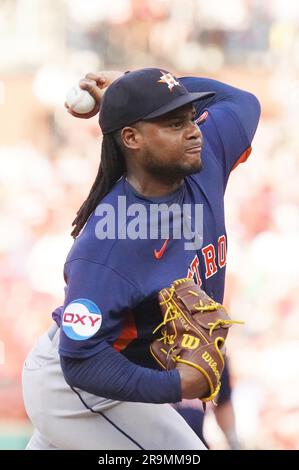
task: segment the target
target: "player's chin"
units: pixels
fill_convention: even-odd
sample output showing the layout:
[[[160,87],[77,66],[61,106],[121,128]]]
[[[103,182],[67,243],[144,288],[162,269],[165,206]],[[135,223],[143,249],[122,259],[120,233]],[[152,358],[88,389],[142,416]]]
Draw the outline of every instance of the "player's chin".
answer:
[[[201,150],[199,151],[192,151],[194,152],[189,151],[185,151],[184,156],[182,160],[183,165],[182,166],[185,171],[186,174],[192,174],[198,172],[202,169]]]

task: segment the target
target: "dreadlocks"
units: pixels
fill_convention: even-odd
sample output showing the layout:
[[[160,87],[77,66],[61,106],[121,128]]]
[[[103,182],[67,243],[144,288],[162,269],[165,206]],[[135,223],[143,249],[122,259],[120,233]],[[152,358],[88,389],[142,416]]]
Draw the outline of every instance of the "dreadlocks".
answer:
[[[92,186],[87,198],[78,211],[77,215],[71,226],[75,226],[71,234],[76,239],[90,215],[95,209],[102,198],[110,191],[112,187],[125,172],[125,160],[119,142],[118,133],[110,134],[104,135],[102,143],[101,160],[96,178]]]

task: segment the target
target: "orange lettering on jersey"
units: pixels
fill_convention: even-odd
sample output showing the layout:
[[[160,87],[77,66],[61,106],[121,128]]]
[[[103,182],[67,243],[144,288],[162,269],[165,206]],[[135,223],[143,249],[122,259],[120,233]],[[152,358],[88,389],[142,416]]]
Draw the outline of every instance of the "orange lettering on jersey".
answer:
[[[217,268],[215,260],[216,256],[215,254],[215,250],[214,245],[210,244],[201,249],[203,250],[202,251],[204,258],[206,270],[205,274],[206,280],[217,272]]]
[[[202,282],[199,271],[199,260],[197,254],[193,259],[191,263],[190,262],[190,267],[188,268],[188,272],[187,277],[190,279],[194,278],[195,275],[195,280],[199,287],[202,285]]]
[[[218,265],[220,269],[226,265],[226,239],[225,235],[223,235],[218,238]]]

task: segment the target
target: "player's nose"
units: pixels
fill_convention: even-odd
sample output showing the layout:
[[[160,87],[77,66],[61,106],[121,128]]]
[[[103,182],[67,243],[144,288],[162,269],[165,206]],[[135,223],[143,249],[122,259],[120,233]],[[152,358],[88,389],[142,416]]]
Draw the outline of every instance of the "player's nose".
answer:
[[[199,127],[196,123],[192,121],[188,127],[186,137],[188,139],[196,139],[201,141],[202,139],[202,133]]]

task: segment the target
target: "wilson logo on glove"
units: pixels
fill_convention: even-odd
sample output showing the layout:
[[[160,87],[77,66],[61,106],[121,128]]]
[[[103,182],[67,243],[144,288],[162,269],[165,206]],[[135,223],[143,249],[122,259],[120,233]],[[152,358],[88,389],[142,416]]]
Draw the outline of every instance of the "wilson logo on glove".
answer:
[[[213,359],[207,351],[205,351],[202,355],[202,357],[207,363],[215,374],[218,379],[219,381],[220,379],[220,374],[217,368],[217,362],[213,360]]]
[[[181,342],[181,346],[187,349],[193,350],[197,348],[198,347],[200,343],[200,339],[190,335],[184,334],[183,333],[183,338]]]

